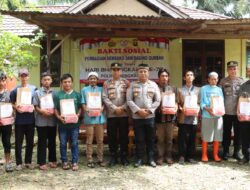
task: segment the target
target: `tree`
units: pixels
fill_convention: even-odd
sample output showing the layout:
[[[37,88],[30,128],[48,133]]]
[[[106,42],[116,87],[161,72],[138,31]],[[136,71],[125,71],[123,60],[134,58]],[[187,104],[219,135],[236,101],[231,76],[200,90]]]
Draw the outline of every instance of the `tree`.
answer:
[[[79,1],[81,0],[39,0],[37,1],[39,5],[52,5],[67,4],[73,4],[78,2]]]
[[[226,15],[232,17],[236,18],[240,18],[244,17],[249,16],[250,10],[250,0],[184,0],[184,1],[186,4],[192,2],[190,3],[195,4],[197,9],[205,10],[208,11],[212,12]]]
[[[40,45],[36,43],[39,38],[40,40],[41,34],[36,35],[33,39],[26,38],[20,37],[14,34],[6,32],[0,34],[0,71],[5,72],[8,76],[12,77],[13,75],[17,75],[17,70],[24,67],[30,69],[32,68],[39,59],[38,57],[34,56],[32,51],[34,47],[36,47],[40,48]]]

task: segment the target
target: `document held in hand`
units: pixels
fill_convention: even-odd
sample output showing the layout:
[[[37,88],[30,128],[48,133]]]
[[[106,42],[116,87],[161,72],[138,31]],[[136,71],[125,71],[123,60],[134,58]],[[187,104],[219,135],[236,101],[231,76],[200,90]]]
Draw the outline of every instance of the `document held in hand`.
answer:
[[[14,123],[13,111],[12,104],[10,103],[0,103],[0,125],[10,125]]]
[[[241,97],[239,98],[238,107],[238,117],[239,121],[250,121],[250,98],[245,98]]]
[[[187,95],[189,96],[185,96],[184,103],[184,115],[189,116],[198,116],[199,111],[198,102],[198,97],[195,95]]]
[[[22,112],[33,112],[34,110],[34,106],[32,104],[32,93],[30,89],[26,87],[21,87],[17,89],[17,99],[16,103],[19,108]]]
[[[176,103],[175,94],[173,93],[162,93],[162,106],[163,114],[168,114],[172,115],[176,114],[177,110],[176,109]]]
[[[47,94],[41,97],[40,98],[40,108],[43,109],[44,109],[50,112],[50,113],[54,113],[54,104],[52,94]]]
[[[209,97],[211,98],[211,103],[212,113],[216,116],[223,116],[225,113],[224,101],[222,97],[220,96],[213,96]]]
[[[63,116],[65,121],[65,123],[76,123],[78,122],[78,118],[76,114],[75,108],[74,99],[63,99],[61,100],[60,101],[60,108],[61,116]]]
[[[89,92],[87,96],[87,105],[88,115],[91,117],[97,117],[101,115],[102,102],[101,99],[101,92]]]

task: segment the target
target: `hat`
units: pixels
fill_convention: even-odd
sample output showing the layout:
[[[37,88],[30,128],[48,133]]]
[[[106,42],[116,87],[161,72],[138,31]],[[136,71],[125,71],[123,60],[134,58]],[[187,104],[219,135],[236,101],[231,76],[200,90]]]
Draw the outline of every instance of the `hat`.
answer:
[[[94,72],[90,72],[88,75],[88,79],[90,76],[96,76],[94,77],[98,78],[98,73]]]
[[[24,74],[28,75],[29,73],[28,69],[24,68],[23,68],[19,70],[19,76],[23,75]]]
[[[230,61],[228,62],[227,63],[227,67],[234,67],[238,66],[238,62],[236,61]]]
[[[122,65],[123,64],[117,63],[112,63],[111,65],[111,69],[121,69]]]
[[[218,77],[218,73],[213,71],[214,72],[210,72],[208,75],[208,77],[215,76],[217,79]]]
[[[149,68],[148,64],[143,63],[138,65],[138,70],[141,69],[145,69],[149,70]]]

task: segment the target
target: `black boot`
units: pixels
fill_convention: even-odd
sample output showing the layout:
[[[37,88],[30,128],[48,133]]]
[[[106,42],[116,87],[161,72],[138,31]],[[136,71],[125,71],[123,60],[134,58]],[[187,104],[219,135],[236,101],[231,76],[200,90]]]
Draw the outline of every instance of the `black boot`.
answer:
[[[223,148],[223,152],[222,159],[227,161],[229,158],[230,157],[229,152],[229,148]]]
[[[140,167],[143,163],[142,159],[138,158],[140,159],[136,159],[134,166],[135,167],[137,168]]]
[[[129,164],[129,162],[127,158],[127,154],[126,153],[122,153],[124,154],[121,154],[121,164],[124,166],[128,166]]]
[[[243,158],[239,150],[235,149],[234,151],[233,158],[234,158],[239,161],[243,159]]]
[[[109,162],[109,166],[111,167],[116,165],[118,163],[117,160],[117,155],[115,153],[111,153],[111,158]]]
[[[154,160],[154,154],[150,152],[148,155],[148,165],[153,166],[151,167],[156,167],[156,164]]]

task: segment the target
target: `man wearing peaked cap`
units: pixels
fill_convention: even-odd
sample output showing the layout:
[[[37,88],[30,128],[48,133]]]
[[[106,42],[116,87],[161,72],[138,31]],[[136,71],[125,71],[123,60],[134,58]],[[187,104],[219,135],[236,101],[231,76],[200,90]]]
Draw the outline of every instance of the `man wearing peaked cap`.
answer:
[[[121,163],[126,167],[129,163],[127,159],[128,149],[128,107],[126,101],[126,92],[129,85],[129,81],[121,77],[122,72],[121,67],[122,69],[122,64],[118,63],[111,63],[112,78],[106,81],[105,81],[103,89],[103,100],[106,106],[107,110],[107,129],[109,145],[109,149],[111,154],[111,158],[109,162],[109,166],[113,166],[117,164],[117,154],[119,143],[120,145],[120,155]],[[120,139],[117,141],[118,137]]]
[[[227,63],[227,71],[228,75],[227,77],[222,79],[219,85],[222,88],[224,96],[225,111],[225,115],[223,117],[223,143],[222,141],[223,149],[223,160],[227,160],[230,155],[229,153],[229,149],[231,142],[231,132],[233,126],[234,132],[234,150],[233,157],[238,160],[242,159],[241,158],[240,150],[241,148],[240,137],[240,133],[239,122],[237,116],[237,108],[238,94],[240,87],[243,83],[244,82],[243,78],[237,76],[238,62],[236,61],[230,61],[228,62]]]

